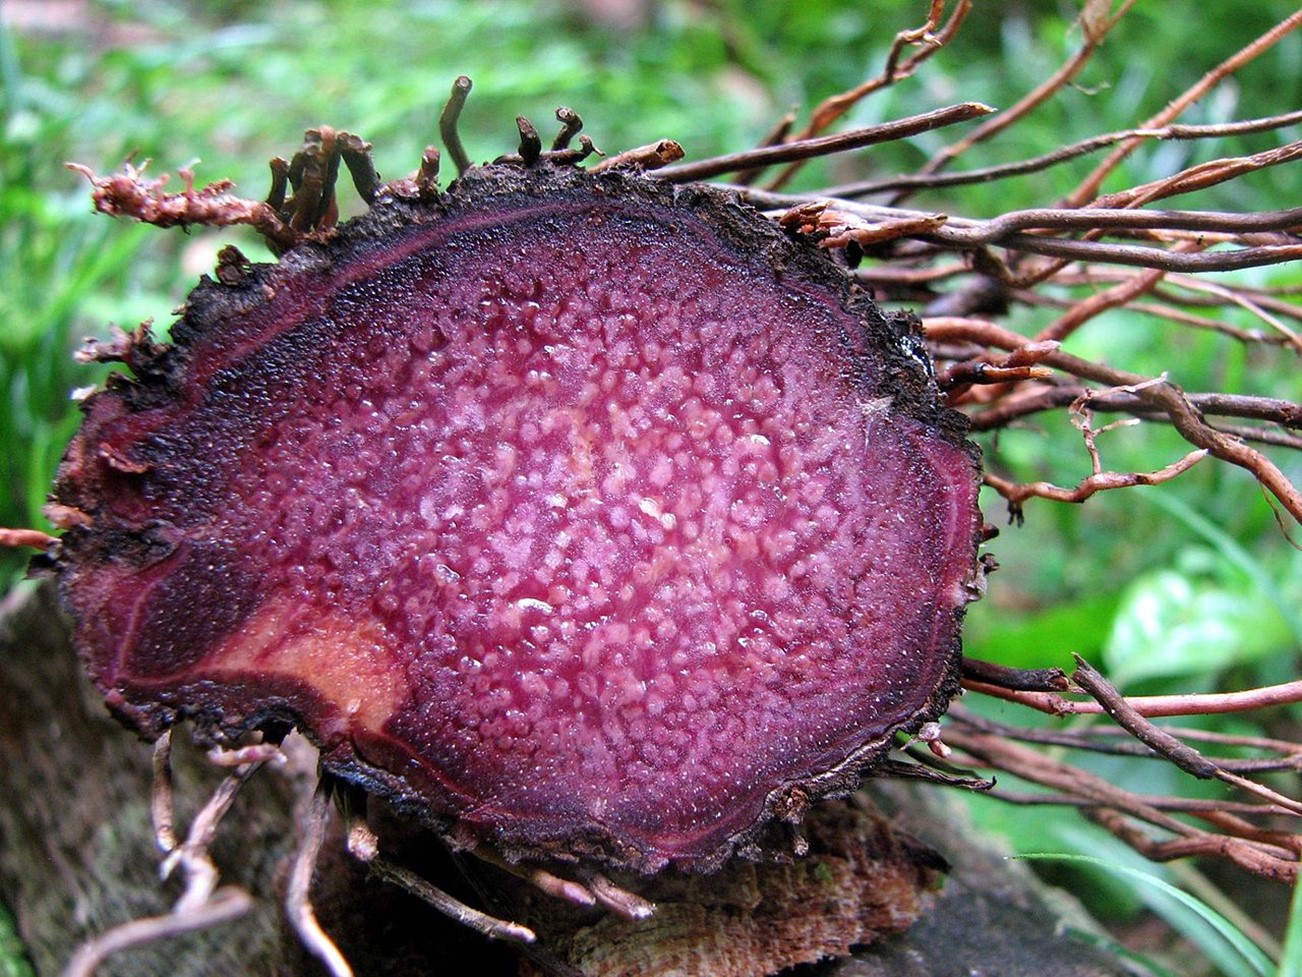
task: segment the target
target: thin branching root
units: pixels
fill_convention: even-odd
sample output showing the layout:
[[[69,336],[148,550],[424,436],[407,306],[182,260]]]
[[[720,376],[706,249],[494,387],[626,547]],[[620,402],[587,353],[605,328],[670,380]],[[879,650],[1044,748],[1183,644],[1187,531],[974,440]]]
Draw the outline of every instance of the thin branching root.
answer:
[[[1091,819],[1155,861],[1199,855],[1226,858],[1259,875],[1290,884],[1297,881],[1302,838],[1295,825],[1302,816],[1302,803],[1255,778],[1273,773],[1296,773],[1302,769],[1302,744],[1158,726],[1152,718],[1242,712],[1302,702],[1302,681],[1232,693],[1125,697],[1096,669],[1078,657],[1075,670],[1059,692],[1055,676],[1050,682],[1024,681],[1017,672],[979,667],[966,669],[965,688],[1056,716],[1107,715],[1117,727],[1075,727],[1069,730],[1032,729],[987,720],[961,705],[952,708],[944,739],[955,751],[950,762],[1009,773],[1043,789],[1035,793],[995,788],[991,795],[1018,804],[1056,804],[1080,808]],[[1248,803],[1231,798],[1201,801],[1135,794],[1065,761],[1050,756],[1030,744],[1167,761],[1195,778],[1219,780],[1254,799]],[[1230,747],[1251,747],[1264,756],[1246,759],[1210,756],[1189,744],[1198,740]],[[1159,832],[1148,834],[1142,823]]]
[[[11,548],[30,548],[45,551],[58,543],[58,538],[38,530],[0,528],[0,546]]]
[[[362,819],[356,819],[349,825],[348,838],[349,851],[367,866],[374,875],[399,887],[448,917],[490,938],[525,944],[533,943],[537,938],[532,930],[520,924],[491,916],[461,902],[401,865],[380,854],[379,840]],[[587,902],[567,887],[556,885],[561,881],[547,873],[520,873],[543,890],[581,904]]]
[[[352,977],[353,971],[336,945],[319,924],[310,897],[310,888],[318,857],[325,838],[331,812],[328,786],[323,782],[318,784],[300,826],[299,846],[293,863],[285,904],[286,915],[305,947],[319,959],[333,977]]]
[[[144,176],[146,164],[138,167],[128,162],[121,173],[101,177],[81,164],[69,163],[68,168],[86,177],[93,186],[92,199],[97,209],[104,214],[128,217],[160,227],[199,225],[218,227],[246,224],[254,227],[270,241],[286,248],[300,242],[301,236],[285,224],[270,204],[238,198],[231,193],[233,185],[229,180],[220,180],[199,189],[194,188],[194,174],[188,170],[178,171],[187,186],[180,193],[168,193],[163,189],[169,180],[167,175],[152,180]]]
[[[91,977],[107,957],[130,948],[233,922],[248,913],[255,903],[251,894],[238,886],[219,886],[220,873],[208,853],[219,826],[245,782],[270,758],[283,763],[283,757],[270,744],[233,758],[223,757],[219,765],[231,770],[193,820],[183,841],[175,831],[171,758],[170,731],[156,741],[154,755],[154,790],[151,806],[156,842],[165,856],[159,870],[163,880],[179,872],[185,887],[168,914],[128,921],[86,942],[69,962],[62,977]]]

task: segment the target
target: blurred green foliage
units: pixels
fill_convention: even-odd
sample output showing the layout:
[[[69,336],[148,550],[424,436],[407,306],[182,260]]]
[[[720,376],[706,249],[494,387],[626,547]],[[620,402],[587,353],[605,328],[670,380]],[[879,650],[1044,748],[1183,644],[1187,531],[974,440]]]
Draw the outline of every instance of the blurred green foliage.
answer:
[[[578,108],[598,146],[608,152],[670,136],[696,158],[753,145],[787,109],[811,106],[879,71],[894,33],[920,22],[927,4],[912,0],[652,3],[644,30],[606,30],[563,2],[375,2],[115,2],[90,3],[81,22],[0,33],[0,525],[46,527],[40,512],[60,451],[77,423],[69,391],[101,380],[104,371],[74,364],[69,355],[82,337],[155,317],[160,327],[223,242],[265,256],[256,239],[237,231],[162,234],[90,214],[86,185],[60,164],[78,159],[103,173],[133,154],[159,174],[199,160],[199,181],[230,177],[251,197],[265,192],[267,158],[291,152],[305,127],[323,123],[361,133],[375,143],[378,168],[388,177],[408,172],[437,135],[437,116],[453,78],[464,72],[476,82],[461,128],[471,157],[485,160],[514,148],[513,116],[527,114],[546,132],[558,103]],[[1172,484],[1098,495],[1080,508],[1031,500],[1023,528],[1008,528],[991,546],[1003,565],[985,602],[971,609],[967,652],[1019,666],[1067,665],[1072,651],[1104,664],[1127,691],[1197,690],[1288,680],[1296,675],[1302,600],[1302,555],[1286,541],[1259,489],[1239,470],[1205,461]],[[1137,4],[1074,84],[1011,130],[961,158],[956,169],[1034,156],[1088,135],[1131,127],[1156,111],[1218,61],[1296,9],[1289,0],[1203,5],[1194,16],[1167,5]],[[1080,43],[1076,4],[1025,1],[977,5],[957,41],[911,78],[854,107],[842,125],[866,124],[968,98],[1008,106],[1059,66]],[[1070,342],[1072,351],[1152,375],[1166,372],[1185,388],[1302,398],[1297,361],[1123,310],[1099,318]],[[1187,112],[1181,122],[1216,122],[1288,111],[1302,104],[1302,36],[1294,34]],[[1079,434],[1060,415],[984,440],[988,463],[1014,478],[1072,485],[1090,472]],[[979,217],[1054,201],[1094,166],[1090,157],[1045,173],[916,198],[918,205]],[[1198,161],[1258,151],[1300,137],[1296,129],[1214,142],[1153,143],[1134,154],[1107,187],[1150,181]],[[805,168],[803,188],[911,170],[956,135],[945,130]],[[1105,844],[1059,813],[977,804],[981,818],[1029,850]],[[1182,199],[1180,206],[1248,211],[1296,204],[1296,169],[1268,171]],[[1100,436],[1105,464],[1118,472],[1160,469],[1188,448],[1171,430],[1147,423]],[[1300,287],[1297,265],[1244,273],[1237,281]],[[1053,310],[1020,309],[1009,324],[1029,332],[1045,325]],[[1110,775],[1154,791],[1153,770],[1118,766]],[[18,556],[0,552],[0,574],[7,585],[22,573]],[[1260,325],[1241,309],[1217,313],[1243,329]],[[1279,453],[1276,460],[1302,482],[1302,460]],[[986,498],[988,519],[1002,522],[1002,502]],[[1178,773],[1164,789],[1192,790]]]
[[[2,904],[0,907],[0,977],[33,977],[33,973],[27,961],[23,946],[14,928],[12,920]]]

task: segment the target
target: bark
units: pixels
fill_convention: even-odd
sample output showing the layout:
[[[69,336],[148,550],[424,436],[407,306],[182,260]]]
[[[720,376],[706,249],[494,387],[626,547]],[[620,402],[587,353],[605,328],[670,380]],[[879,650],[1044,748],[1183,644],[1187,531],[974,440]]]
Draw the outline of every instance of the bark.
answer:
[[[551,958],[581,964],[587,973],[759,974],[755,960],[792,962],[792,940],[833,953],[838,942],[875,941],[846,958],[798,970],[802,973],[862,977],[998,973],[1007,977],[1101,977],[1129,972],[1118,961],[1073,933],[1090,925],[1076,909],[1065,922],[1040,885],[974,837],[950,799],[898,783],[873,786],[875,804],[824,804],[808,829],[812,858],[786,866],[740,865],[730,883],[657,879],[662,912],[647,925],[560,912],[527,894],[515,906],[543,930]],[[83,678],[49,587],[12,594],[0,614],[0,897],[14,914],[38,975],[55,975],[83,939],[129,919],[166,912],[179,888],[159,882],[149,814],[150,750],[113,721]],[[100,969],[103,975],[194,977],[237,974],[309,977],[323,972],[283,922],[279,906],[293,846],[295,808],[304,795],[302,777],[267,770],[251,779],[220,829],[212,852],[226,883],[242,884],[258,897],[254,911],[233,924],[118,954]],[[345,855],[338,828],[325,849],[313,894],[322,921],[361,976],[459,972],[456,963],[470,964],[485,977],[518,973],[516,953],[458,928],[393,888],[371,880]],[[427,834],[382,812],[374,815],[382,840],[422,873],[474,902],[474,889],[456,881],[456,865]],[[177,742],[178,825],[182,828],[222,775]],[[933,847],[955,866],[939,893]],[[901,935],[882,935],[920,915],[921,920]],[[478,870],[479,881],[505,889]]]

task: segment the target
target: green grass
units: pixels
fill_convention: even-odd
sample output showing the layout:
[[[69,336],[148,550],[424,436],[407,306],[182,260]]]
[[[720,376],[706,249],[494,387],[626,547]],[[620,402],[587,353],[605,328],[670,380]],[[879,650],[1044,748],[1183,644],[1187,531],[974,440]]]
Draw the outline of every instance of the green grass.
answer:
[[[1108,859],[1079,854],[1029,853],[1020,857],[1031,861],[1064,863],[1087,866],[1140,884],[1138,890],[1141,898],[1149,901],[1151,906],[1206,952],[1228,977],[1269,977],[1276,972],[1275,963],[1235,925],[1205,903],[1151,873]]]
[[[1296,886],[1293,894],[1288,925],[1280,962],[1279,977],[1302,977],[1302,886]]]
[[[513,148],[514,115],[527,114],[546,132],[558,103],[578,108],[598,146],[609,152],[670,135],[695,158],[752,145],[792,104],[805,108],[877,71],[895,31],[915,25],[927,4],[895,0],[855,5],[825,1],[659,3],[651,30],[623,36],[594,28],[558,2],[352,4],[336,0],[288,4],[94,3],[90,29],[61,36],[0,34],[0,474],[0,525],[47,528],[40,511],[60,454],[77,421],[69,393],[103,376],[69,358],[82,337],[155,317],[160,327],[225,241],[259,252],[249,235],[151,231],[91,214],[85,184],[61,166],[73,158],[104,172],[132,153],[163,173],[199,159],[199,179],[231,177],[248,196],[265,192],[267,158],[292,151],[304,128],[321,122],[360,132],[375,143],[378,166],[386,177],[409,171],[436,136],[436,117],[454,76],[466,72],[476,83],[462,126],[472,158],[488,159]],[[1066,665],[1073,650],[1105,665],[1127,688],[1150,692],[1282,681],[1297,674],[1302,556],[1283,539],[1258,488],[1240,471],[1206,461],[1169,486],[1099,495],[1080,508],[1030,501],[1024,528],[1008,528],[992,547],[1003,565],[985,602],[972,608],[967,641],[971,654],[1022,666]],[[1087,135],[1131,126],[1153,112],[1217,61],[1295,8],[1286,0],[1203,6],[1194,18],[1157,5],[1137,5],[1071,89],[954,167],[975,167],[1033,155]],[[1081,40],[1054,5],[978,4],[960,39],[914,78],[855,107],[843,124],[865,124],[967,98],[1008,106],[1059,64]],[[1072,340],[1071,350],[1151,375],[1166,371],[1186,389],[1235,391],[1302,399],[1302,371],[1282,356],[1269,360],[1218,335],[1191,332],[1125,312],[1102,317]],[[1181,119],[1209,123],[1276,112],[1302,105],[1302,35],[1295,34]],[[989,462],[1018,478],[1073,484],[1088,473],[1088,457],[1064,417],[984,440]],[[979,217],[1052,201],[1093,168],[1088,158],[1046,174],[915,199],[915,204]],[[1200,160],[1254,152],[1299,136],[1297,130],[1217,142],[1152,145],[1135,154],[1108,187],[1149,180]],[[800,187],[910,170],[952,136],[935,133],[806,168]],[[1185,452],[1183,442],[1157,425],[1104,434],[1104,462],[1115,471],[1157,469]],[[1182,205],[1250,209],[1282,207],[1281,187],[1297,185],[1294,173],[1270,172],[1200,194]],[[977,808],[988,829],[1087,850],[1098,841],[1065,836],[1053,826],[1077,821],[1045,808],[1002,816],[987,804]],[[1297,264],[1239,276],[1257,283],[1302,285]],[[1283,965],[1298,974],[1302,943],[1295,909]],[[22,559],[0,552],[0,587],[21,576]],[[1022,309],[1011,324],[1033,332],[1051,312]],[[1302,460],[1276,454],[1295,481],[1302,481]],[[19,966],[0,938],[0,975]],[[1149,768],[1115,771],[1120,780],[1152,776]],[[1257,325],[1245,311],[1225,315],[1244,328]],[[987,516],[1002,523],[1002,504],[991,497]],[[1163,789],[1194,790],[1176,776]]]

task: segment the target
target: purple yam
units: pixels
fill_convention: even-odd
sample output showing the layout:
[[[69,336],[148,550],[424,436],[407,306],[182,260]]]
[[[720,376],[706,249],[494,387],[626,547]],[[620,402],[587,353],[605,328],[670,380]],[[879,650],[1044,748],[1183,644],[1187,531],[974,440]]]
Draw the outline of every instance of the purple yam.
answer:
[[[67,531],[57,567],[81,654],[116,714],[149,737],[188,717],[212,740],[264,725],[297,724],[321,747],[325,766],[462,840],[491,843],[512,857],[592,858],[619,868],[708,870],[812,798],[849,790],[900,732],[937,717],[956,690],[961,614],[978,586],[978,464],[960,415],[939,405],[913,319],[883,315],[825,255],[718,192],[611,174],[500,166],[472,171],[434,204],[380,198],[371,213],[225,285],[206,281],[193,292],[167,346],[90,398],[54,490]]]

